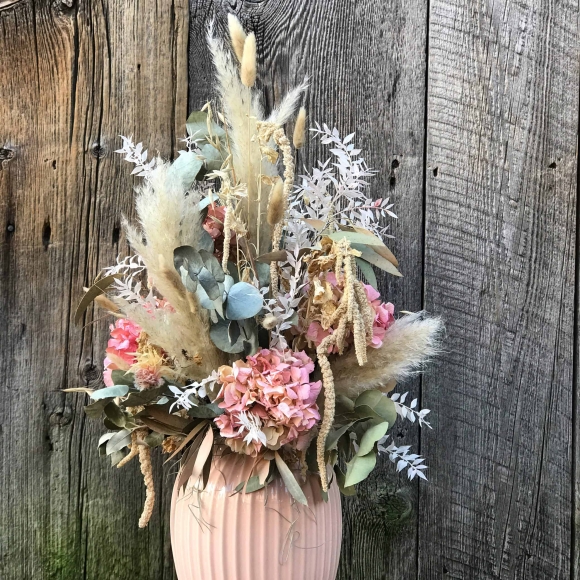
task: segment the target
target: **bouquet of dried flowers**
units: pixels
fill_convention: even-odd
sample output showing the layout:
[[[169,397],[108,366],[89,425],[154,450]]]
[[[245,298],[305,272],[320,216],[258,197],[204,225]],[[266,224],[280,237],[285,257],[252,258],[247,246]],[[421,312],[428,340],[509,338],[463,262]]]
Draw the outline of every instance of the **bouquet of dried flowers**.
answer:
[[[78,322],[93,301],[114,318],[104,364],[105,389],[87,390],[91,400],[85,408],[87,416],[103,419],[108,432],[99,440],[99,451],[120,468],[138,456],[147,489],[146,502],[139,526],[147,526],[155,499],[150,450],[158,446],[172,458],[181,454],[180,485],[194,475],[204,482],[215,448],[253,457],[255,461],[250,480],[238,484],[246,493],[262,488],[279,475],[297,502],[307,502],[296,478],[308,471],[318,473],[323,494],[334,477],[342,492],[349,495],[375,466],[377,454],[383,453],[411,478],[425,478],[423,458],[386,439],[398,416],[428,426],[426,409],[418,410],[416,398],[406,405],[406,394],[391,394],[396,383],[419,371],[422,364],[436,353],[442,322],[421,312],[395,316],[394,306],[380,297],[373,267],[399,277],[397,260],[381,239],[387,235],[384,218],[395,218],[388,199],[369,198],[367,180],[372,174],[354,143],[354,133],[342,138],[337,130],[318,124],[309,131],[328,148],[331,158],[295,179],[295,159],[306,138],[306,110],[298,107],[307,82],[293,89],[267,118],[262,111],[256,80],[256,40],[230,15],[230,47],[208,32],[208,42],[216,68],[218,98],[189,116],[184,149],[172,163],[149,157],[147,151],[124,136],[121,152],[135,166],[133,173],[142,179],[136,193],[137,226],[124,221],[124,229],[135,254],[104,270],[86,292],[75,315]],[[292,138],[284,128],[295,117]]]

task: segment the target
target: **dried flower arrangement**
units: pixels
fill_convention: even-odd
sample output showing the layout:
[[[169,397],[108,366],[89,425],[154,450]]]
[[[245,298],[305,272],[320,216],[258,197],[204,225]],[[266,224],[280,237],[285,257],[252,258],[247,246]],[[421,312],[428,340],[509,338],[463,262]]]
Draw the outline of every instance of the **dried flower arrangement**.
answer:
[[[158,446],[172,458],[181,454],[180,486],[194,475],[204,481],[215,449],[251,456],[255,461],[250,480],[240,482],[236,490],[249,493],[265,486],[279,475],[297,502],[306,502],[298,481],[306,471],[318,473],[324,494],[332,476],[346,495],[375,468],[377,454],[383,453],[411,478],[425,478],[423,458],[386,440],[397,416],[426,426],[428,410],[418,410],[416,398],[406,406],[406,394],[391,394],[396,383],[419,371],[423,363],[437,352],[442,323],[420,312],[395,318],[393,304],[383,302],[377,290],[373,266],[399,277],[397,260],[383,242],[385,217],[395,218],[388,199],[369,199],[367,180],[372,174],[353,142],[354,133],[341,139],[338,130],[316,124],[311,133],[330,149],[332,157],[295,181],[295,153],[306,141],[306,110],[297,110],[306,82],[291,91],[266,119],[256,89],[256,40],[230,15],[231,50],[209,31],[208,41],[217,72],[218,99],[189,116],[184,149],[173,163],[149,157],[143,146],[123,137],[122,153],[142,180],[135,197],[139,226],[124,222],[125,232],[135,254],[104,270],[85,294],[75,314],[78,322],[93,301],[114,318],[105,359],[104,388],[87,391],[92,402],[84,408],[89,417],[102,418],[108,431],[99,441],[99,451],[120,468],[138,456],[148,493],[139,526],[147,526],[156,496],[151,469],[151,449]],[[292,140],[283,127],[296,115]]]

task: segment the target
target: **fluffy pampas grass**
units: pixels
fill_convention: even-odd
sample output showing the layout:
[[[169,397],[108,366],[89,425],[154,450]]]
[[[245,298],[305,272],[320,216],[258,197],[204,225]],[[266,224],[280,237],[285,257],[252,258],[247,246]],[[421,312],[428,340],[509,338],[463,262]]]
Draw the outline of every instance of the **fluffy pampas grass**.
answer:
[[[358,365],[354,348],[346,355],[335,358],[331,364],[335,382],[334,386],[337,394],[342,394],[353,399],[365,390],[382,387],[391,381],[402,381],[420,372],[422,365],[440,351],[439,342],[444,329],[442,321],[438,318],[428,317],[423,311],[405,316],[394,323],[385,334],[382,347],[378,349],[368,348],[367,353],[367,363],[362,367]]]
[[[208,43],[216,71],[217,86],[224,117],[228,123],[228,132],[232,150],[232,160],[237,180],[247,186],[248,202],[245,206],[250,209],[244,214],[244,220],[248,227],[249,239],[256,244],[258,216],[262,216],[266,213],[270,187],[265,182],[261,182],[261,195],[259,196],[258,175],[273,177],[279,175],[275,165],[262,156],[258,140],[252,138],[257,132],[257,122],[262,121],[264,116],[258,95],[242,83],[238,69],[229,52],[225,50],[222,42],[213,35],[213,29],[208,30]],[[270,233],[264,223],[262,227],[260,254],[268,251]]]
[[[199,307],[195,296],[187,292],[173,266],[173,250],[184,245],[199,247],[199,237],[203,231],[199,206],[200,195],[195,191],[185,191],[178,180],[173,180],[168,172],[170,165],[159,160],[154,171],[137,191],[136,208],[141,228],[136,228],[124,220],[124,226],[129,243],[142,258],[147,270],[150,282],[171,305],[176,312],[157,311],[150,313],[140,304],[130,304],[124,301],[117,301],[123,313],[142,327],[150,336],[152,341],[174,357],[186,376],[205,378],[218,365],[223,363],[224,357],[209,339],[209,324],[207,311]],[[192,362],[195,357],[198,362]]]

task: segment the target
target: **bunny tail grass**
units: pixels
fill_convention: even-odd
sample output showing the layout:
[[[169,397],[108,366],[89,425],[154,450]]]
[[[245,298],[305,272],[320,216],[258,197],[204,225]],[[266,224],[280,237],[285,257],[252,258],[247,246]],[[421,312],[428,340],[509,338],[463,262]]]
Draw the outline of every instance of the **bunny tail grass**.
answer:
[[[337,394],[341,394],[354,399],[363,391],[384,386],[392,380],[401,381],[421,372],[421,366],[440,351],[440,339],[444,329],[443,323],[439,318],[429,317],[423,311],[399,318],[386,332],[381,349],[368,348],[367,353],[367,362],[363,367],[359,366],[354,349],[344,356],[335,358],[331,364],[333,374],[335,378],[334,387]]]

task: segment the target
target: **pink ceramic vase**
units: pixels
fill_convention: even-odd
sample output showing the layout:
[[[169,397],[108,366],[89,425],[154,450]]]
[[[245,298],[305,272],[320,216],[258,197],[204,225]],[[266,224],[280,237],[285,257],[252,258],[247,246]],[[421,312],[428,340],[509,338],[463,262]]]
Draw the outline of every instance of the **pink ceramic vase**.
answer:
[[[264,489],[249,494],[233,492],[239,483],[248,479],[254,463],[254,459],[238,454],[229,454],[214,458],[206,488],[202,492],[196,489],[198,482],[189,481],[185,490],[174,487],[171,506],[171,538],[174,561],[179,580],[334,580],[337,572],[341,545],[342,525],[340,494],[335,482],[330,486],[328,503],[322,500],[318,478],[310,474],[302,487],[309,504],[305,507],[293,500],[281,479],[277,478]]]

